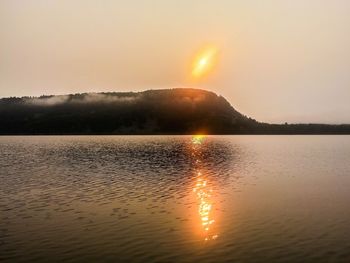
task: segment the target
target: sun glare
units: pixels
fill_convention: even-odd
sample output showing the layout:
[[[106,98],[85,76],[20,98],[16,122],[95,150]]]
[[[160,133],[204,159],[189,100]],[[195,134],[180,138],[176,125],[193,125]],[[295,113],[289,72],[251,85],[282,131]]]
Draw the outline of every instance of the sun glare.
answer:
[[[200,51],[195,57],[193,63],[192,67],[192,71],[191,73],[194,78],[199,78],[204,76],[208,74],[214,67],[216,63],[217,59],[218,50],[216,47],[212,46],[208,46]]]

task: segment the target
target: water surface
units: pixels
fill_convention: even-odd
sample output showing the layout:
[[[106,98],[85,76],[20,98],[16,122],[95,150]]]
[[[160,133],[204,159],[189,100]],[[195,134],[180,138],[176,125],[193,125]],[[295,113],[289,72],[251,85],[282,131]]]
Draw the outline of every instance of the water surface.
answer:
[[[0,137],[0,262],[6,262],[243,262],[350,262],[350,136],[111,136],[31,136],[25,137]]]

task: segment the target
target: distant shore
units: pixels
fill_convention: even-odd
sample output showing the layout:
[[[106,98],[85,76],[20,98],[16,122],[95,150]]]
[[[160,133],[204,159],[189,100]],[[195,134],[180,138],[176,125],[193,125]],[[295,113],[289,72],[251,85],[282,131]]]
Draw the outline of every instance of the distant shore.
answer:
[[[333,125],[329,124],[270,124],[257,121],[242,114],[233,108],[226,99],[210,91],[186,88],[151,90],[140,92],[89,93],[52,96],[9,98],[0,99],[0,135],[189,135],[193,134],[242,135],[298,135],[315,134],[324,135],[350,134],[350,124]]]

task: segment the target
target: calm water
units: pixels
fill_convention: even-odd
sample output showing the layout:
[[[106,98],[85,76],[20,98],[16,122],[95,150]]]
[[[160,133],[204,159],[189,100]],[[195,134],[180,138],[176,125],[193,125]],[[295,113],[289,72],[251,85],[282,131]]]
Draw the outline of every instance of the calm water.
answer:
[[[207,137],[175,136],[80,136],[73,137],[0,137],[0,262],[7,262],[243,262],[350,262],[350,136],[211,136]]]

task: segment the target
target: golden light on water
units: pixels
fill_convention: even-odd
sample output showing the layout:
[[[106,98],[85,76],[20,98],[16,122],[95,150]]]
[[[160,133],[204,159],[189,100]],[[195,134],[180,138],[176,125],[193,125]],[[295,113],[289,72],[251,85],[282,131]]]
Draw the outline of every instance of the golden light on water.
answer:
[[[191,73],[193,78],[199,78],[204,76],[211,72],[215,66],[217,62],[218,49],[214,46],[208,46],[200,51],[195,57],[193,63],[192,67],[192,71]]]
[[[192,143],[195,144],[201,144],[205,137],[204,135],[194,135],[192,138]]]
[[[192,137],[192,155],[195,159],[196,168],[195,173],[195,177],[196,179],[193,191],[196,196],[198,207],[198,213],[200,228],[205,241],[214,240],[218,238],[218,234],[215,233],[215,229],[213,229],[215,222],[213,211],[214,204],[213,197],[213,190],[210,185],[210,183],[202,171],[201,164],[201,150],[202,144],[205,139],[205,135],[197,135]]]

